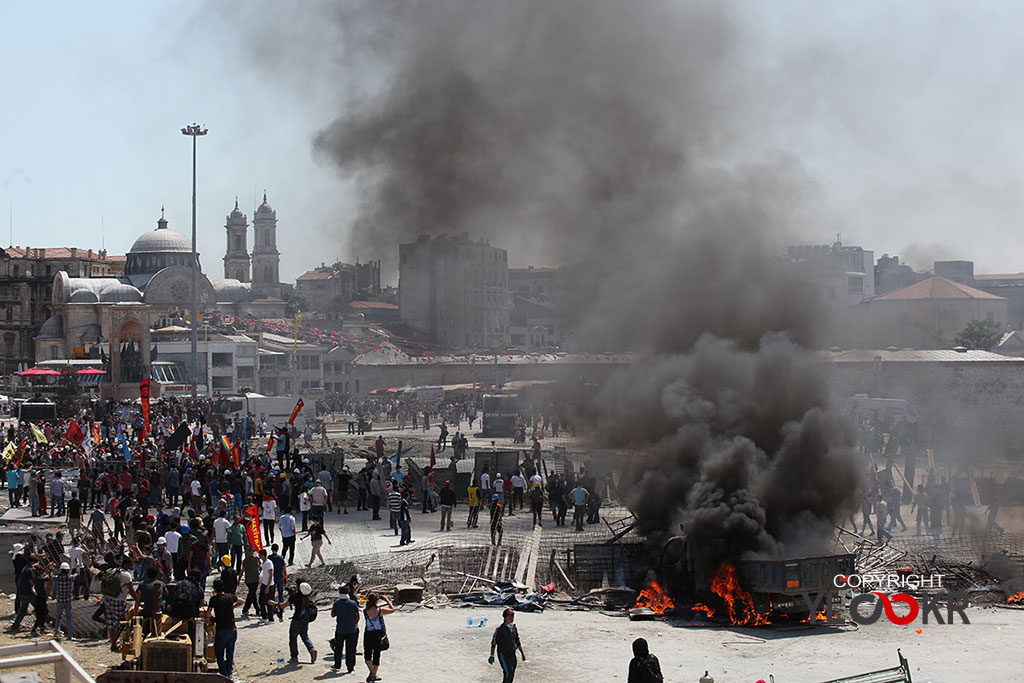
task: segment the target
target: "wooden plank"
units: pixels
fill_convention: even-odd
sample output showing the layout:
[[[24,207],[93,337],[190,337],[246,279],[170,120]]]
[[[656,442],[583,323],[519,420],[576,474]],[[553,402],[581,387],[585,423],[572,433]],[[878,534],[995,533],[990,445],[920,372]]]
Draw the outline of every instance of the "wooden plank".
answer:
[[[540,560],[540,551],[542,531],[542,527],[538,526],[534,528],[531,551],[531,556],[527,566],[527,572],[524,582],[530,591],[536,591],[536,575],[537,565]]]
[[[568,577],[566,573],[557,559],[553,559],[553,563],[559,574],[572,591],[576,591],[576,587]]]

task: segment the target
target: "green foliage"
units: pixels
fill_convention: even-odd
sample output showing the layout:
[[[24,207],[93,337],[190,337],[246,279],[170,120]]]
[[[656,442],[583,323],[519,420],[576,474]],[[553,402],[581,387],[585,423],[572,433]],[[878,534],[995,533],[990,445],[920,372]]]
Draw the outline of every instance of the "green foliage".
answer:
[[[286,314],[290,317],[294,317],[298,312],[310,310],[310,304],[305,295],[300,292],[292,285],[285,283],[281,283],[281,297],[286,306]]]
[[[968,349],[989,351],[997,345],[1003,336],[1002,328],[997,322],[989,320],[972,320],[966,326],[955,338],[955,343]]]
[[[77,411],[83,398],[83,391],[74,370],[70,367],[64,367],[57,383],[57,388],[55,396],[56,409],[59,417],[72,417]]]

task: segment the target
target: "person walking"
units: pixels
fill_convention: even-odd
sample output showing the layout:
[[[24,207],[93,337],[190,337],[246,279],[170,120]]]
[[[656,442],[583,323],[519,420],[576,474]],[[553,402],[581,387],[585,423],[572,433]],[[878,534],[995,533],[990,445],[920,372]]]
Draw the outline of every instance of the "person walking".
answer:
[[[493,493],[490,507],[490,527],[491,541],[492,545],[501,545],[503,533],[503,507],[500,501],[501,496],[497,493]]]
[[[234,593],[226,591],[223,579],[219,578],[213,580],[213,595],[209,602],[208,619],[215,625],[215,638],[214,647],[219,673],[223,676],[230,678],[232,674],[235,645],[237,641],[237,631],[234,614],[234,608],[243,602]]]
[[[632,642],[633,657],[629,663],[627,683],[662,683],[663,677],[657,657],[649,652],[649,646],[645,638],[638,638]]]
[[[75,578],[72,576],[70,562],[61,562],[59,572],[53,579],[56,608],[55,622],[53,632],[55,637],[59,640],[61,626],[63,622],[67,639],[73,641],[72,622],[72,603],[75,584]]]
[[[518,649],[523,661],[527,659],[521,643],[517,628],[514,623],[515,611],[510,607],[503,610],[503,623],[496,628],[492,636],[490,647],[490,655],[488,661],[492,666],[495,661],[495,652],[503,674],[502,683],[513,683],[517,664],[516,655]]]
[[[381,596],[387,605],[386,607],[378,605],[380,597],[374,593],[369,593],[366,597],[366,605],[364,609],[365,627],[363,642],[364,658],[369,672],[366,679],[368,683],[381,680],[377,674],[379,669],[383,642],[387,635],[384,619],[385,615],[394,613],[395,609],[390,599],[386,596]]]
[[[260,599],[261,593],[260,581],[261,561],[258,552],[252,549],[241,563],[243,576],[247,589],[246,599],[242,609],[242,619],[249,619],[249,609],[254,607],[259,618],[264,618],[263,604]]]
[[[544,509],[544,493],[539,482],[533,482],[530,494],[530,502],[533,515],[533,526],[543,527],[542,521]]]
[[[328,544],[332,544],[331,541],[324,528],[321,520],[314,520],[307,534],[301,538],[311,538],[311,555],[307,567],[311,569],[315,557],[319,559],[322,567],[326,564],[322,555],[321,551],[323,540],[327,540]]]
[[[574,521],[577,532],[582,532],[587,501],[589,498],[589,493],[579,482],[576,487],[570,491],[570,497],[573,503],[574,509]]]
[[[66,520],[68,527],[70,536],[74,538],[78,536],[81,530],[82,512],[82,502],[79,500],[77,491],[72,491],[71,497],[66,506]]]
[[[261,506],[261,517],[263,525],[264,538],[269,540],[270,544],[275,541],[275,527],[277,520],[277,503],[271,495],[264,494],[264,499]]]
[[[292,565],[294,561],[296,538],[296,522],[290,507],[285,507],[277,525],[281,532],[283,548],[282,549],[282,556],[287,556],[287,565]]]
[[[401,499],[398,522],[401,530],[400,546],[411,544],[414,541],[411,538],[411,504],[410,506],[411,491],[407,490]]]
[[[353,673],[356,663],[356,651],[358,640],[359,607],[352,594],[350,585],[346,584],[340,587],[340,598],[333,603],[331,614],[336,620],[334,641],[334,663],[332,668],[336,670],[340,669],[343,655],[347,669],[347,673]]]
[[[388,486],[386,495],[389,512],[389,523],[394,535],[398,535],[400,531],[400,517],[402,496],[397,483]]]
[[[268,557],[266,548],[259,550],[259,559],[261,564],[260,585],[260,596],[259,611],[261,619],[272,622],[273,620],[273,613],[269,605],[270,601],[273,596],[274,584],[274,564]]]
[[[467,490],[467,498],[469,510],[467,521],[467,528],[477,528],[480,505],[480,497],[481,491],[475,481],[471,480]]]
[[[451,482],[446,480],[439,494],[440,507],[441,511],[440,522],[440,530],[450,532],[452,525],[452,516],[454,507],[456,503],[455,491],[451,487]]]
[[[131,571],[134,564],[129,556],[123,556],[120,568],[115,566],[108,569],[103,573],[101,581],[101,589],[104,595],[103,604],[105,611],[105,618],[112,652],[116,650],[126,616],[126,598],[129,593],[137,603],[141,600],[132,582],[132,576]]]
[[[929,496],[924,490],[923,485],[918,485],[916,493],[912,501],[911,511],[912,515],[916,511],[916,535],[921,536],[922,525],[927,531],[928,527],[928,510],[930,502]]]
[[[289,663],[298,664],[298,640],[301,639],[311,658],[311,662],[315,664],[318,654],[308,634],[308,627],[310,622],[315,616],[315,606],[311,598],[312,589],[309,583],[303,582],[296,587],[289,589],[289,599],[281,603],[270,603],[280,610],[291,605],[293,611],[289,629],[289,644],[290,656]]]

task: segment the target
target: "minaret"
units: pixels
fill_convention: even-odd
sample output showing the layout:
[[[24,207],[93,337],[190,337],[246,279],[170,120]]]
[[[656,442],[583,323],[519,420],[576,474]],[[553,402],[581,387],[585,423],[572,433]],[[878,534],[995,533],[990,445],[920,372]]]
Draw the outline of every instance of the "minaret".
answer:
[[[281,293],[279,281],[279,264],[280,256],[276,246],[276,228],[277,222],[276,213],[267,202],[266,192],[264,192],[263,202],[256,210],[253,221],[254,231],[254,248],[252,254],[252,276],[253,290],[260,292],[265,296],[280,297]]]
[[[225,226],[227,235],[227,247],[224,259],[224,279],[236,279],[242,282],[249,282],[250,259],[247,246],[247,217],[239,210],[237,196],[234,209],[227,217]]]

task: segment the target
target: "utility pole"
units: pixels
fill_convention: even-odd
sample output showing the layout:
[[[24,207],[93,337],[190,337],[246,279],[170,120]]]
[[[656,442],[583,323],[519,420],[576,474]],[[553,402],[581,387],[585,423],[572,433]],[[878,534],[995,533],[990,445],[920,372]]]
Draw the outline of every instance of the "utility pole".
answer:
[[[198,380],[197,327],[198,310],[197,285],[198,258],[197,253],[197,182],[196,165],[197,137],[206,135],[208,130],[194,123],[181,129],[182,134],[192,137],[193,144],[192,193],[192,272],[191,295],[191,338],[192,398],[196,399]]]

